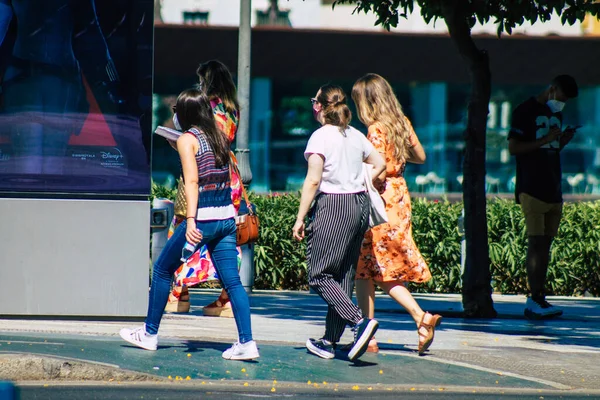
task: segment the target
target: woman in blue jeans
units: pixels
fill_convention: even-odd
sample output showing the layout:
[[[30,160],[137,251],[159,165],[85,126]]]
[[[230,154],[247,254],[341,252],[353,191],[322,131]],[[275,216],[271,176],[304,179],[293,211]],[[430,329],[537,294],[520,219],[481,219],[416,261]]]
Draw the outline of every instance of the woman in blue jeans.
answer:
[[[239,341],[223,353],[223,358],[234,360],[248,360],[258,358],[259,354],[251,331],[250,310],[248,297],[240,281],[237,264],[235,210],[231,198],[229,163],[229,144],[226,137],[216,126],[209,98],[199,90],[192,89],[182,92],[178,97],[175,108],[175,116],[184,132],[177,141],[177,149],[181,160],[187,206],[186,219],[178,227],[164,248],[154,266],[148,312],[144,326],[134,329],[121,329],[120,334],[125,341],[148,350],[157,350],[157,332],[169,295],[172,276],[179,265],[183,247],[188,243],[198,246],[207,245],[220,278],[230,298],[238,331]]]

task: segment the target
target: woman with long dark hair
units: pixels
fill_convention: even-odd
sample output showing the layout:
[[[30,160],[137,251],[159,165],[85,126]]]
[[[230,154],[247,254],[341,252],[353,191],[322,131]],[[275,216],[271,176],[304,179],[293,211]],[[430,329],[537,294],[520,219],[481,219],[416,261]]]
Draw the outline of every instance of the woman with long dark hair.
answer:
[[[229,142],[216,125],[209,97],[202,91],[190,88],[179,95],[175,108],[176,119],[184,132],[177,141],[177,148],[181,161],[187,207],[185,220],[178,226],[173,235],[168,241],[154,265],[148,312],[144,326],[134,329],[121,329],[120,334],[125,341],[148,350],[157,350],[158,329],[168,298],[173,274],[178,267],[183,248],[188,244],[196,246],[207,246],[221,281],[230,298],[238,331],[239,341],[223,353],[222,358],[236,360],[251,360],[259,357],[258,349],[252,337],[249,300],[240,280],[237,264],[235,210],[231,197],[230,162]]]
[[[198,89],[202,91],[209,97],[215,121],[218,127],[230,143],[234,142],[239,120],[239,104],[237,98],[235,85],[231,73],[223,63],[217,60],[211,60],[201,64],[196,71],[198,78]],[[179,267],[175,274],[175,284],[169,298],[166,309],[169,312],[188,312],[190,305],[188,288],[210,280],[218,279],[210,253],[206,246],[202,246],[189,258],[187,262]],[[233,317],[233,311],[226,291],[223,289],[218,299],[203,308],[203,315],[208,316]],[[237,212],[239,210],[242,196],[240,176],[233,169],[231,178],[232,200]],[[169,230],[169,238],[186,216],[176,213],[184,211],[175,209],[176,214]],[[241,263],[241,251],[238,247],[238,267]]]

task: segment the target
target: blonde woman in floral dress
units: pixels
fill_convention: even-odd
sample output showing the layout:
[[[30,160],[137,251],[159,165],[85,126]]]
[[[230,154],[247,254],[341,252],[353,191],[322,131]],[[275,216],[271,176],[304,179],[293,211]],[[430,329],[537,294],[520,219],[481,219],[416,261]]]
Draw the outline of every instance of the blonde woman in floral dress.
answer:
[[[412,237],[411,218],[411,202],[406,182],[403,176],[406,162],[423,164],[425,160],[425,152],[408,118],[403,114],[401,106],[388,82],[382,77],[376,74],[367,74],[359,79],[353,86],[352,97],[356,105],[359,119],[368,129],[368,139],[386,160],[385,183],[379,189],[386,204],[388,223],[377,226],[367,231],[363,242],[356,275],[356,288],[358,304],[367,318],[374,318],[374,285],[376,284],[407,310],[417,325],[418,337],[418,351],[421,355],[427,350],[433,341],[435,328],[441,321],[441,315],[433,315],[422,310],[406,287],[406,282],[423,283],[431,279],[430,271]],[[369,344],[369,351],[375,352],[379,349],[374,337]]]

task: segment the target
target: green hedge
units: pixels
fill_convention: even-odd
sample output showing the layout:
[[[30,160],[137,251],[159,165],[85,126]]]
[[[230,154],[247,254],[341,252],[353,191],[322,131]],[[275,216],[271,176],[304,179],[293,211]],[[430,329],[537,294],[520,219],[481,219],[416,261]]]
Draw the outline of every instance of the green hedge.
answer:
[[[565,203],[563,218],[559,232],[552,249],[552,257],[548,275],[548,289],[551,294],[575,296],[587,293],[600,297],[600,202]],[[253,195],[260,221],[260,238],[255,247],[256,280],[255,287],[259,289],[307,289],[306,248],[305,242],[299,243],[292,239],[291,231],[299,204],[299,196],[295,194],[276,195]],[[460,293],[461,283],[461,239],[458,227],[458,220],[462,207],[461,203],[415,199],[413,203],[413,235],[419,248],[429,265],[433,278],[424,285],[411,285],[411,290],[418,292],[441,293]],[[527,286],[525,269],[526,237],[523,217],[519,206],[509,200],[496,199],[488,201],[487,209],[490,262],[494,291],[507,294],[526,293]],[[174,191],[154,185],[153,196],[174,198]]]

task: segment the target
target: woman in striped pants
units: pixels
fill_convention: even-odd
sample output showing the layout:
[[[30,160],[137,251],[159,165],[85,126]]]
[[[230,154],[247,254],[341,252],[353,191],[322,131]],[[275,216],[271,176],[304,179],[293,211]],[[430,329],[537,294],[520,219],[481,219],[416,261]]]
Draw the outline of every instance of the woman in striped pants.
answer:
[[[370,205],[364,182],[362,162],[373,165],[375,180],[385,169],[385,161],[363,134],[349,125],[351,113],[346,103],[346,95],[340,87],[325,84],[318,92],[316,97],[311,100],[315,117],[322,127],[313,133],[306,147],[305,156],[308,162],[308,171],[303,187],[300,205],[296,222],[293,228],[294,239],[301,240],[305,237],[305,216],[310,220],[306,228],[307,240],[307,259],[309,274],[309,285],[328,305],[325,334],[321,339],[308,339],[306,346],[310,352],[320,357],[329,359],[335,357],[335,348],[348,324],[354,331],[354,341],[348,354],[349,360],[355,360],[363,354],[378,327],[377,321],[364,317],[360,309],[351,301],[357,262],[363,237],[368,227]]]

